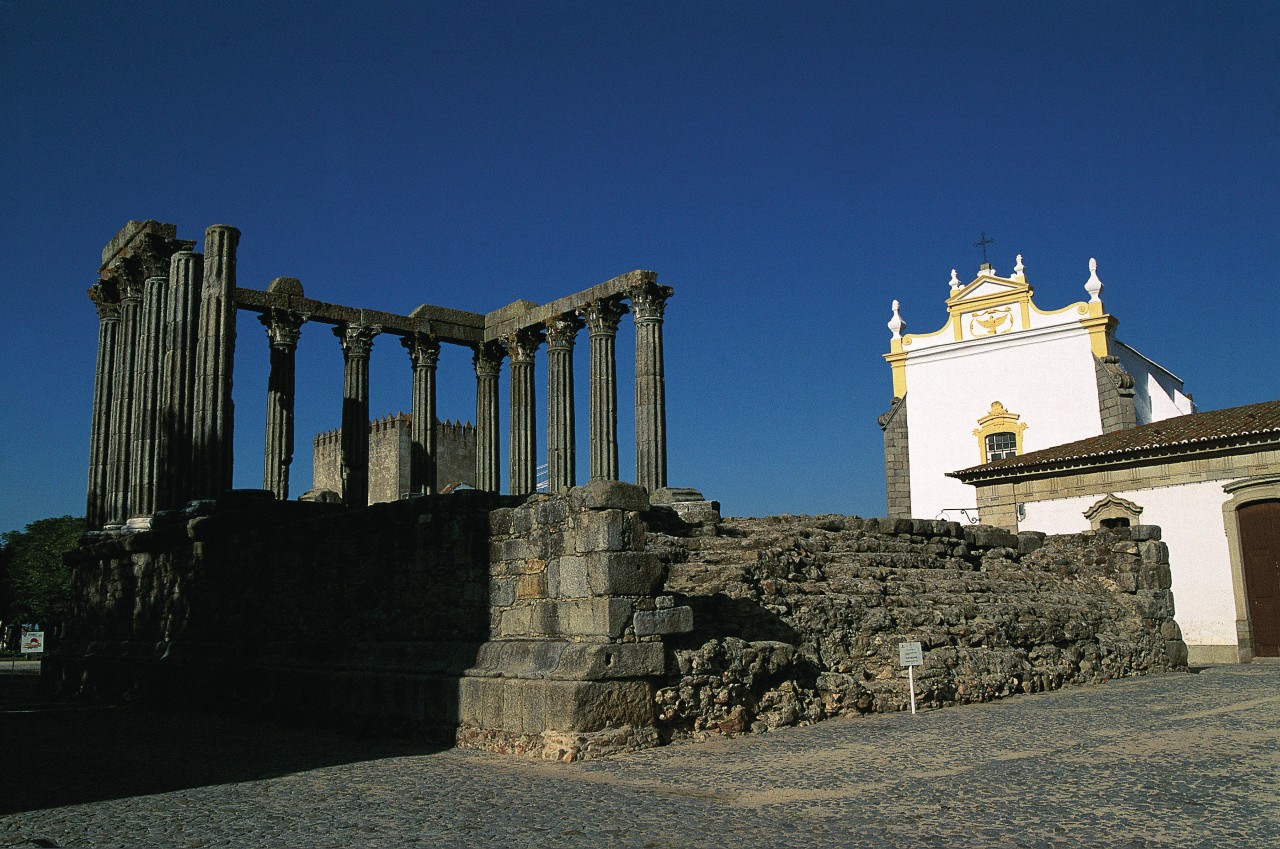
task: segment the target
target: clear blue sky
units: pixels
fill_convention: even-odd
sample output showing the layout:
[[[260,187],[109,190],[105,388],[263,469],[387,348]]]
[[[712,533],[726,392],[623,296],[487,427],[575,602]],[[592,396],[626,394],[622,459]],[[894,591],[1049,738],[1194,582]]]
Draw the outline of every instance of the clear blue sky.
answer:
[[[522,297],[542,303],[640,267],[676,289],[666,320],[671,483],[699,487],[732,514],[884,511],[881,434],[874,421],[891,399],[885,323],[896,297],[913,332],[941,326],[951,267],[971,280],[982,257],[972,243],[985,230],[997,270],[1007,273],[1020,252],[1042,308],[1082,299],[1088,259],[1097,256],[1107,309],[1121,319],[1119,337],[1182,376],[1203,410],[1280,396],[1275,323],[1280,262],[1280,3],[615,3],[609,2],[115,3],[0,1],[0,309],[0,531],[44,516],[83,512],[97,319],[84,290],[94,281],[103,244],[130,218],[170,221],[190,240],[216,222],[240,227],[239,284],[261,288],[274,276],[296,276],[317,299],[404,313],[423,302],[485,312]],[[293,493],[310,484],[310,435],[338,424],[341,354],[327,327],[309,326],[299,351],[299,422]],[[260,486],[266,347],[262,327],[242,319],[236,377],[238,486]],[[393,338],[374,345],[372,408],[377,415],[409,408],[408,358]],[[441,360],[441,416],[474,418],[474,379],[466,353],[451,348]],[[624,478],[633,475],[628,370],[620,372]],[[618,362],[629,368],[630,322],[625,320]]]

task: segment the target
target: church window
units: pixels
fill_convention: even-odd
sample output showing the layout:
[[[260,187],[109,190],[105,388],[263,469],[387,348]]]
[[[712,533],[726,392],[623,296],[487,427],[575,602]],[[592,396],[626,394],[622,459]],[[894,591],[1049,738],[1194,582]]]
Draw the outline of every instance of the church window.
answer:
[[[988,414],[978,419],[978,428],[973,431],[973,435],[978,437],[978,446],[982,464],[1023,454],[1022,435],[1028,425],[1019,421],[1021,415],[1008,411],[999,400],[991,404]]]
[[[991,461],[1017,456],[1017,439],[1015,434],[1011,432],[1000,432],[986,436],[987,458]]]

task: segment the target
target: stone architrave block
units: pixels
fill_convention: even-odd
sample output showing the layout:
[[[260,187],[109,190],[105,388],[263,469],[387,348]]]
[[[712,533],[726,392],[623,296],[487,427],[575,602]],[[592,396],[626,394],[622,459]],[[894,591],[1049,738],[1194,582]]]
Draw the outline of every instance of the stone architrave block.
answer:
[[[1131,540],[1138,542],[1149,540],[1161,540],[1161,528],[1156,525],[1134,525],[1129,528],[1129,535]]]
[[[571,637],[598,637],[619,638],[631,620],[633,605],[629,599],[612,597],[596,597],[598,598],[564,600],[556,604],[559,614],[559,633]]]
[[[498,635],[503,637],[526,636],[532,633],[532,605],[523,605],[502,611],[498,627]]]
[[[549,594],[561,598],[585,598],[591,594],[588,579],[588,560],[586,556],[564,556],[559,558],[549,567],[556,575],[556,587],[548,587]]]
[[[537,683],[545,687],[545,729],[562,731],[591,731],[620,726],[650,726],[654,724],[652,687],[648,681],[597,681],[585,682],[563,681],[542,681]]]
[[[602,510],[580,514],[576,519],[575,540],[575,548],[577,552],[582,553],[601,551],[622,551],[625,547],[626,514],[619,510]]]
[[[547,689],[544,681],[536,679],[500,679],[504,683],[502,724],[498,727],[506,731],[518,733],[539,733],[546,729],[547,713]]]
[[[458,716],[461,724],[478,726],[484,728],[501,728],[505,709],[504,679],[498,678],[474,677],[462,677],[458,682],[459,701]]]
[[[494,577],[490,579],[489,596],[489,606],[502,608],[509,607],[516,601],[516,577]]]
[[[663,675],[665,665],[664,646],[659,642],[615,644],[569,643],[559,655],[553,674],[557,677],[578,680],[594,680],[636,678]]]
[[[705,500],[703,501],[677,502],[671,505],[681,520],[688,524],[697,525],[712,525],[717,524],[721,521],[720,502]]]
[[[693,612],[691,607],[680,606],[649,611],[637,611],[634,615],[634,628],[637,637],[682,633],[693,631]]]
[[[597,552],[585,555],[588,584],[591,595],[604,596],[615,595],[648,596],[660,589],[663,567],[657,556],[648,553],[628,552]]]
[[[572,488],[569,493],[570,504],[577,509],[596,510],[604,510],[608,509],[641,512],[649,509],[649,495],[645,488],[633,484],[616,481],[594,480],[584,485]]]

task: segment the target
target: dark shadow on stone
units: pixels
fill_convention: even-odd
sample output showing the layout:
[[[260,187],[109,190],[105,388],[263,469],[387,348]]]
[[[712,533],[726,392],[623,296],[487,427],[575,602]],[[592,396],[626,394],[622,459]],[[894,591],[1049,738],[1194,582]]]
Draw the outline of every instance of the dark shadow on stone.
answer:
[[[744,599],[735,599],[721,593],[707,596],[675,596],[677,605],[688,605],[693,609],[694,631],[679,638],[680,647],[726,637],[734,637],[749,641],[777,641],[799,646],[802,641],[801,635],[778,615],[756,602]]]

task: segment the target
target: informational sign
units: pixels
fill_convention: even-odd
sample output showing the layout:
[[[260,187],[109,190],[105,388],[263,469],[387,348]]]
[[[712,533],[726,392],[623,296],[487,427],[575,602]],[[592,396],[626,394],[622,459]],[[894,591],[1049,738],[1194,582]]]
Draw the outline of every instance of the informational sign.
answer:
[[[20,648],[22,654],[44,653],[44,641],[45,635],[43,631],[30,631],[22,634]]]
[[[908,674],[910,694],[910,707],[912,716],[916,714],[916,701],[914,687],[914,667],[923,664],[922,644],[917,641],[899,643],[899,654],[900,666],[908,667]]]

